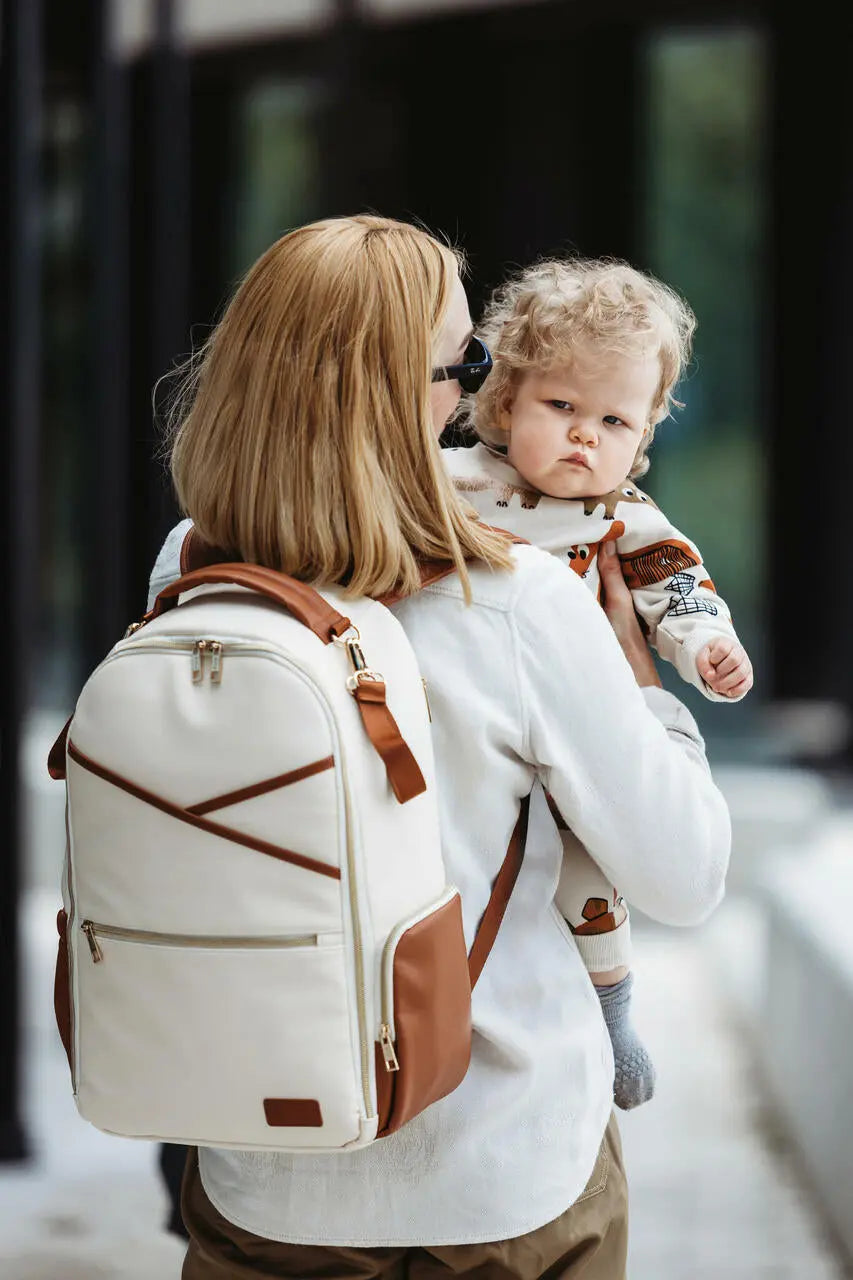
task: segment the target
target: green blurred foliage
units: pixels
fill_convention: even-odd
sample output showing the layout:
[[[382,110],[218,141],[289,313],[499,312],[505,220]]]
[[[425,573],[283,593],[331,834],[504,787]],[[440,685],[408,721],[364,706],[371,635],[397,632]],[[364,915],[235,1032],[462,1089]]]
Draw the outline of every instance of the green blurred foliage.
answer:
[[[239,111],[235,222],[232,242],[232,273],[237,278],[282,234],[314,217],[321,160],[318,149],[315,121],[321,98],[319,86],[306,80],[272,79],[253,82],[241,98]]]
[[[727,732],[743,726],[761,695],[766,573],[764,445],[757,411],[760,400],[760,316],[764,284],[762,266],[766,150],[764,45],[760,33],[743,27],[696,32],[660,31],[649,40],[646,63],[648,90],[645,125],[646,199],[644,205],[645,266],[685,296],[698,320],[692,365],[676,393],[685,406],[659,427],[644,485],[677,526],[698,544],[717,587],[731,607],[735,623],[756,667],[756,689],[743,704],[718,711],[698,695],[686,699],[703,722],[725,723]]]

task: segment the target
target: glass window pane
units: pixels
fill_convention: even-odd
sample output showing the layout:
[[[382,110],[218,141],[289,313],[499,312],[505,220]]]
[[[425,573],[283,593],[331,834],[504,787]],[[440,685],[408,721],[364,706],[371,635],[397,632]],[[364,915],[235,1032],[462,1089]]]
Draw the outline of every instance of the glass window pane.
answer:
[[[286,231],[316,217],[321,166],[316,121],[322,98],[320,85],[316,82],[275,79],[254,82],[238,99],[236,198],[230,267],[234,276],[240,275],[270,245]]]
[[[647,195],[643,211],[645,258],[648,268],[687,297],[698,318],[692,366],[676,394],[685,405],[658,429],[644,486],[678,526],[699,545],[717,588],[730,605],[737,630],[752,657],[756,673],[756,687],[739,709],[712,704],[678,680],[670,668],[660,671],[665,683],[688,702],[705,730],[724,739],[729,752],[738,749],[735,737],[746,738],[762,696],[766,563],[763,443],[759,420],[759,307],[761,299],[761,246],[764,230],[764,156],[765,49],[761,33],[749,27],[685,33],[663,29],[651,35],[646,50],[645,170]]]

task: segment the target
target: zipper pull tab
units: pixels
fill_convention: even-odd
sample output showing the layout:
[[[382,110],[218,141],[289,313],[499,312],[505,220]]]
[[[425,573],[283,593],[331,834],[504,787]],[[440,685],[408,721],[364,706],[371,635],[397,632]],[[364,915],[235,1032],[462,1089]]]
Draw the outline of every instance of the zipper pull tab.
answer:
[[[205,640],[200,640],[195,642],[192,649],[191,662],[192,679],[193,683],[200,683],[203,679],[203,654],[207,646]]]
[[[426,679],[422,677],[422,682],[425,700],[430,724],[432,721],[431,708],[429,699]]]
[[[208,647],[211,655],[210,678],[212,683],[221,683],[222,652],[222,646],[220,642],[216,641],[208,641]]]
[[[379,1038],[384,1060],[386,1070],[390,1073],[399,1071],[400,1067],[399,1063],[391,1037],[389,1025],[383,1023],[380,1028],[380,1034]]]
[[[97,940],[92,922],[87,920],[82,922],[81,928],[86,936],[94,964],[103,961],[103,954]]]

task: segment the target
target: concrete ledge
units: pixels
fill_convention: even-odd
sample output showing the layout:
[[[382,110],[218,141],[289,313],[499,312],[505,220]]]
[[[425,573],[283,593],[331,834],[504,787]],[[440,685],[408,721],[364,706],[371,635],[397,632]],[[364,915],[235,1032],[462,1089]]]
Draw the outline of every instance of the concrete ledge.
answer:
[[[840,1240],[853,1258],[853,948],[853,815],[840,815],[825,821],[799,851],[779,854],[767,864],[757,886],[764,905],[766,931],[762,983],[754,1042],[766,1080],[786,1127]]]
[[[832,811],[834,803],[831,787],[820,775],[807,769],[776,766],[717,765],[713,769],[713,775],[729,806],[732,820],[732,854],[728,885],[730,891],[751,890],[762,871],[765,858],[787,847],[800,849],[809,847],[814,835]]]

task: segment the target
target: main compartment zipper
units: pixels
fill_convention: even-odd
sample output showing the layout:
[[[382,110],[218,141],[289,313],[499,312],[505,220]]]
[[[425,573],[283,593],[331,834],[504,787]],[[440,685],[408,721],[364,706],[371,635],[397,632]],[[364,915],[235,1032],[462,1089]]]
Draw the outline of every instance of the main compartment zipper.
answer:
[[[94,964],[104,960],[103,952],[98,942],[98,937],[156,946],[174,947],[235,949],[305,947],[319,945],[319,935],[289,936],[263,936],[197,935],[162,933],[101,924],[87,919],[80,926],[86,937]]]

